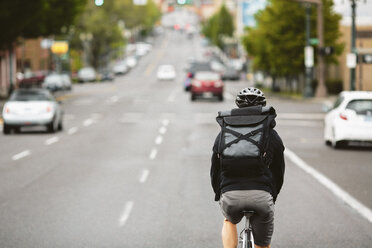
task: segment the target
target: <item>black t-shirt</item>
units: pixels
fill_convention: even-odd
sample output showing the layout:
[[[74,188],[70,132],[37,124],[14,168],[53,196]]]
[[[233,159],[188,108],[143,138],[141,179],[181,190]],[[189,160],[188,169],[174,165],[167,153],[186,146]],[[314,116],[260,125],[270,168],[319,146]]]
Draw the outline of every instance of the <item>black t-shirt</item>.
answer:
[[[211,160],[211,168],[210,173],[212,186],[215,193],[215,200],[218,201],[222,193],[233,190],[264,190],[272,194],[275,203],[278,193],[279,195],[283,182],[285,168],[284,153],[284,146],[280,137],[276,131],[270,128],[270,144],[268,150],[272,155],[272,162],[269,167],[262,176],[252,178],[248,178],[243,181],[241,179],[233,178],[227,178],[222,175],[220,167],[220,160],[217,153],[217,149],[219,138],[221,134],[219,132],[213,147],[213,154]]]

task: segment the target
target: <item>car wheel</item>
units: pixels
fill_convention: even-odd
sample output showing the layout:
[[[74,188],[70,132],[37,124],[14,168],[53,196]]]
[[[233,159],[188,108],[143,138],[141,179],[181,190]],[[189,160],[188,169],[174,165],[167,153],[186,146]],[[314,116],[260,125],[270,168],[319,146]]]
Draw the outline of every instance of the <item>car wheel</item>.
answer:
[[[195,101],[196,99],[196,95],[195,94],[191,94],[191,101]]]
[[[63,125],[62,120],[61,120],[58,125],[58,131],[62,131],[63,129]]]
[[[9,126],[8,125],[4,123],[3,128],[3,134],[10,134],[10,130],[11,130]]]
[[[224,99],[223,95],[221,94],[219,97],[219,101],[223,101]]]
[[[48,125],[47,123],[47,132],[52,133],[54,133],[55,132],[54,121],[53,119]]]

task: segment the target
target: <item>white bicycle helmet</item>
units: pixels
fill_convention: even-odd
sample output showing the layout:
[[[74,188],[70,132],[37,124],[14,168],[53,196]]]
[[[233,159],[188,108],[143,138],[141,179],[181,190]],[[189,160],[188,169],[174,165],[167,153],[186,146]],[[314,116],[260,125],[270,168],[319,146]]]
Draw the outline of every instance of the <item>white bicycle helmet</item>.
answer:
[[[260,105],[265,106],[266,104],[266,99],[263,92],[260,90],[256,88],[252,87],[248,87],[243,89],[238,93],[235,101],[236,105],[240,108],[251,106]]]

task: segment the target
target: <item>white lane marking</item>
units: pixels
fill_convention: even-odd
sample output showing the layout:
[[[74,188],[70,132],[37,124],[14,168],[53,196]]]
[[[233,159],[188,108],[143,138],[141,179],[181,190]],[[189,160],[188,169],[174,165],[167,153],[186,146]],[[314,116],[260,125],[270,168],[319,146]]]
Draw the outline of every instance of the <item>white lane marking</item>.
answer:
[[[169,123],[170,122],[169,119],[163,119],[162,124],[164,125],[162,126],[167,126]]]
[[[59,141],[59,137],[55,136],[56,137],[53,137],[49,139],[48,138],[45,142],[45,145],[50,145]]]
[[[13,156],[12,159],[13,160],[15,161],[23,158],[30,155],[32,153],[28,150],[26,150],[24,151],[19,153]]]
[[[162,126],[159,130],[159,133],[164,135],[167,131],[166,127]]]
[[[141,183],[144,183],[147,179],[150,172],[148,169],[143,169],[143,170],[139,179],[140,184]]]
[[[133,208],[134,202],[132,201],[128,201],[130,202],[127,202],[123,211],[119,219],[119,227],[123,227],[128,219],[131,212]]]
[[[348,193],[341,188],[331,180],[310,166],[292,151],[286,148],[285,152],[285,156],[289,158],[293,163],[306,172],[316,179],[318,182],[324,186],[345,203],[355,210],[362,216],[372,223],[372,211],[353,197]]]
[[[164,138],[160,135],[158,135],[155,140],[155,144],[158,145],[160,145],[162,143],[163,139]]]
[[[325,114],[319,113],[278,113],[278,115],[277,119],[292,119],[309,120],[324,120]]]
[[[151,152],[149,156],[150,159],[153,160],[156,158],[157,153],[157,149],[155,148],[154,147],[151,151]]]
[[[167,100],[169,102],[174,102],[176,97],[178,93],[178,89],[175,89],[175,91],[174,89],[168,97]]]
[[[73,127],[68,130],[68,135],[71,135],[77,132],[78,130],[78,128],[77,127]]]
[[[91,119],[86,119],[83,123],[84,126],[87,127],[93,124],[93,120]]]
[[[284,126],[296,126],[313,127],[322,127],[323,125],[323,123],[318,121],[311,121],[293,120],[280,120],[280,118],[277,122],[279,126],[283,125]]]

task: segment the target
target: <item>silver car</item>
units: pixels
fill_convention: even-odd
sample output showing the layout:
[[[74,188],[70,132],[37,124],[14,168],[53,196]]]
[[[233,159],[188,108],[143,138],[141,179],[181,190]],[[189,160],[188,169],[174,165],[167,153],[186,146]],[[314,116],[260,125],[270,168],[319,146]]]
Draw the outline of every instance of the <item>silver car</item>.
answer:
[[[23,126],[45,126],[48,132],[52,133],[58,130],[62,130],[63,125],[62,121],[63,117],[63,112],[60,105],[50,93],[47,89],[18,89],[13,92],[9,99],[5,104],[3,110],[3,134],[9,134],[12,129],[16,132],[20,131]]]

